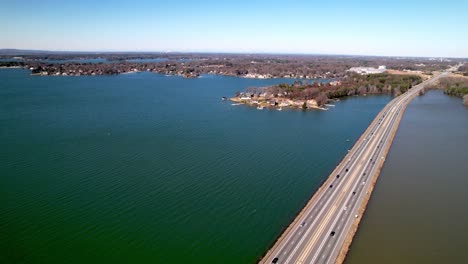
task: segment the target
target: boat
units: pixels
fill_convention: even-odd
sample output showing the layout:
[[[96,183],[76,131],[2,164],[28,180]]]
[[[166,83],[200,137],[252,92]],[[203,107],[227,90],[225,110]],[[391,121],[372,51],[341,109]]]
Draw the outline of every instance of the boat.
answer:
[[[230,105],[234,106],[241,105],[244,103],[233,103]]]
[[[257,109],[259,110],[263,110],[265,108],[262,106],[258,106]]]
[[[331,104],[325,104],[325,106],[330,107],[335,107],[335,105]]]
[[[276,110],[281,111],[282,111],[282,108],[281,107]]]
[[[222,99],[223,101],[227,100],[227,97],[223,96]]]

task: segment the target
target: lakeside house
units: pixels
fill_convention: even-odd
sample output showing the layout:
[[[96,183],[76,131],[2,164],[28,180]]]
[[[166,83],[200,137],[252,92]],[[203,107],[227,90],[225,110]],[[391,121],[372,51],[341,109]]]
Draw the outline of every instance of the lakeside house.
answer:
[[[243,76],[245,78],[249,78],[264,79],[272,78],[272,75],[268,74],[263,74],[253,73],[249,73]]]

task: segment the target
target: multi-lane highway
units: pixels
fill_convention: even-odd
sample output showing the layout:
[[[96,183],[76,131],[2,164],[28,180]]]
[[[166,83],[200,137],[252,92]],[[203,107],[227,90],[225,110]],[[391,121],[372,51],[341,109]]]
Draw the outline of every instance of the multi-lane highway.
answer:
[[[430,79],[410,89],[405,93],[395,98],[384,107],[341,162],[315,194],[305,207],[274,245],[259,263],[334,263],[342,261],[354,233],[353,229],[357,227],[374,184],[380,171],[404,110],[411,100],[427,85],[435,82],[447,72],[436,74]]]

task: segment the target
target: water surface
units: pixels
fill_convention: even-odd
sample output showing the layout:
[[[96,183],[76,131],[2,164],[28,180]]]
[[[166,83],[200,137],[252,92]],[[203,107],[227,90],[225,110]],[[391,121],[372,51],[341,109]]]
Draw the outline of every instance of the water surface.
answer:
[[[468,108],[463,106],[460,98],[446,96],[440,91],[430,91],[426,95],[415,98],[408,107],[403,117],[366,212],[351,248],[347,264],[400,263],[468,263],[468,240],[466,240],[468,219],[468,192],[466,188],[468,180]]]
[[[2,69],[0,73],[0,176],[0,263],[252,263],[263,254],[294,217],[379,111],[389,100],[389,96],[352,97],[337,103],[330,111],[260,110],[243,106],[234,106],[219,99],[223,96],[229,96],[250,86],[260,86],[293,80],[263,80],[205,75],[201,78],[189,79],[174,76],[170,77],[149,73],[141,73],[113,76],[86,76],[76,77],[30,76],[28,71],[21,69]]]

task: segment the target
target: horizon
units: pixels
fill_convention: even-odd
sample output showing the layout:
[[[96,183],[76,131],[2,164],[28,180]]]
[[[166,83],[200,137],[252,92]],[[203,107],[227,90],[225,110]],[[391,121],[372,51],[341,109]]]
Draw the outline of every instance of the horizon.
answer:
[[[0,56],[7,56],[22,55],[26,56],[35,55],[47,55],[62,54],[66,55],[81,54],[88,55],[97,54],[95,55],[104,54],[175,54],[186,54],[193,55],[197,54],[206,55],[261,55],[284,56],[332,56],[355,57],[385,58],[401,58],[410,59],[414,58],[416,59],[420,58],[431,59],[468,59],[468,57],[424,56],[410,56],[388,55],[375,55],[353,54],[332,54],[310,53],[284,53],[276,52],[278,53],[266,52],[263,53],[259,52],[252,52],[248,53],[244,52],[229,52],[221,51],[217,52],[201,51],[136,51],[128,50],[124,51],[120,50],[112,50],[107,51],[91,50],[87,51],[83,50],[38,50],[26,49],[4,48],[0,48]],[[14,51],[30,53],[32,54],[13,53],[2,54],[3,51]]]
[[[339,55],[385,57],[417,57],[468,58],[468,37],[463,32],[468,26],[468,3],[461,1],[447,1],[440,3],[433,1],[413,1],[409,3],[399,0],[391,3],[364,1],[353,3],[338,1],[320,2],[316,3],[300,0],[283,3],[279,1],[241,1],[222,3],[211,0],[194,3],[183,0],[176,3],[168,1],[154,2],[146,0],[136,4],[125,1],[83,1],[77,4],[53,0],[47,0],[40,3],[24,1],[4,2],[5,15],[0,18],[0,24],[9,26],[0,27],[0,34],[6,37],[0,43],[0,49],[41,50],[59,52],[75,52],[110,53],[114,52],[203,53],[313,55]]]

